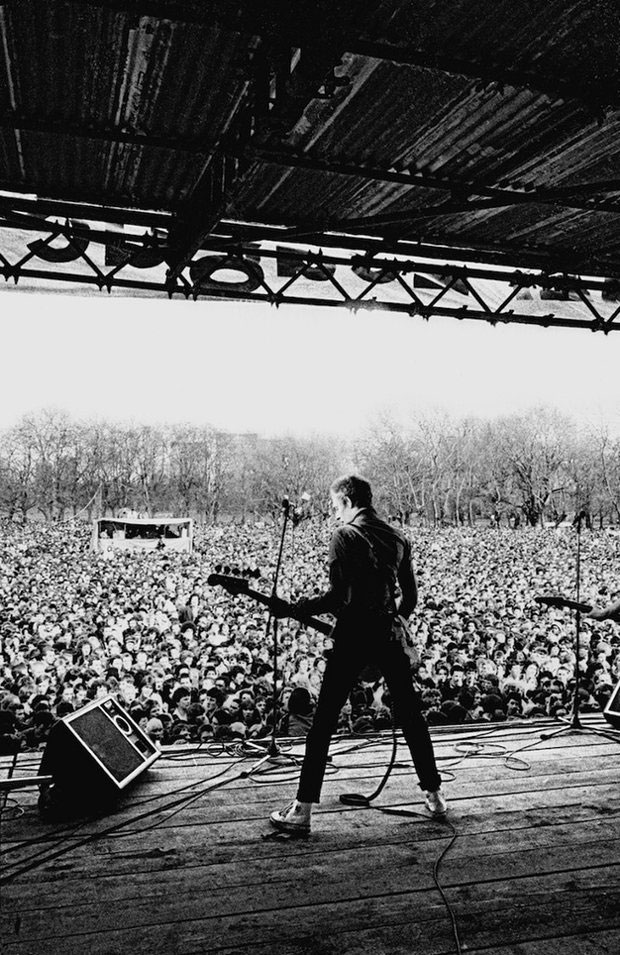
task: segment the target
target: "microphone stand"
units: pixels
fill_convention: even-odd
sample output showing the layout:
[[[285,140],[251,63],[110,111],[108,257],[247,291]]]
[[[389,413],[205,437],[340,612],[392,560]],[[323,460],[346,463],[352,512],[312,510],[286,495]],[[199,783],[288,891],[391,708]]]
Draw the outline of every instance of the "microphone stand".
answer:
[[[272,652],[273,678],[272,707],[272,732],[267,754],[250,768],[248,775],[257,771],[263,764],[271,762],[278,765],[287,764],[299,765],[299,760],[295,757],[283,754],[276,741],[277,725],[278,691],[278,618],[274,616],[270,608],[267,620],[265,632],[265,637],[268,641],[271,628],[273,633]],[[291,509],[291,502],[285,497],[282,503],[283,517],[281,534],[271,596],[272,600],[276,600],[278,596],[277,591],[282,560],[285,537]],[[256,744],[257,740],[250,743]]]
[[[551,733],[541,734],[541,739],[550,739],[568,733],[588,733],[604,737],[619,742],[618,738],[604,731],[584,726],[580,719],[580,692],[581,679],[580,658],[581,610],[575,608],[575,640],[574,695],[570,720],[560,717],[556,718],[566,725]],[[576,603],[580,603],[581,563],[581,528],[584,512],[580,511],[575,522],[577,538],[576,555]]]

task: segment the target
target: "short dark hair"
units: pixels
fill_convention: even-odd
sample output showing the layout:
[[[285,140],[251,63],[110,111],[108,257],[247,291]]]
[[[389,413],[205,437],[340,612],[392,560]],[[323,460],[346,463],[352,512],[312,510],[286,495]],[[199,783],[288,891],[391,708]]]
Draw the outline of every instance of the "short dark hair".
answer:
[[[334,481],[330,489],[333,494],[343,497],[348,497],[353,507],[369,507],[372,503],[372,491],[370,483],[363,477],[356,475],[345,475]]]
[[[288,702],[288,709],[290,713],[303,716],[308,715],[313,711],[313,705],[311,695],[307,688],[299,686],[293,689]]]
[[[191,693],[190,689],[183,687],[177,687],[172,694],[171,699],[171,703],[176,706],[181,698],[189,696],[191,697]]]

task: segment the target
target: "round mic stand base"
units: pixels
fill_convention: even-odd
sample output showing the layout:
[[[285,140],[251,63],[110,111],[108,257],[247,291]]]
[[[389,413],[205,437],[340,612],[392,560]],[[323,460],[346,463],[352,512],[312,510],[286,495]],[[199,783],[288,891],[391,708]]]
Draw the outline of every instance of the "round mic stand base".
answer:
[[[264,769],[267,770],[271,767],[283,768],[292,767],[298,768],[301,762],[297,757],[284,753],[276,747],[274,751],[270,746],[268,753],[260,759],[247,771],[248,777]]]
[[[579,718],[579,714],[577,711],[570,720],[564,717],[555,717],[560,722],[565,724],[553,732],[541,734],[540,739],[546,740],[567,734],[589,734],[599,736],[620,744],[620,735],[614,735],[612,730],[608,731],[583,725]]]

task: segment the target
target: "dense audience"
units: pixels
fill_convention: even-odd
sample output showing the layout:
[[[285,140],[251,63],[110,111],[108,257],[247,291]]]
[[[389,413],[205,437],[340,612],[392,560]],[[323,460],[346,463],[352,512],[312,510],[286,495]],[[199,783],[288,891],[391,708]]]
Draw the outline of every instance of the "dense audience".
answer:
[[[274,722],[272,638],[265,633],[267,610],[247,596],[234,597],[206,581],[213,570],[247,576],[252,588],[270,593],[279,540],[278,526],[223,526],[199,530],[192,555],[165,551],[92,553],[89,529],[77,524],[57,526],[34,524],[21,528],[6,524],[0,527],[0,755],[44,747],[52,723],[95,699],[112,694],[157,744],[256,739],[270,735]],[[570,611],[544,608],[533,600],[539,594],[575,595],[576,535],[573,530],[413,528],[409,529],[420,588],[419,604],[411,622],[419,652],[417,678],[428,723],[435,725],[569,715],[575,688],[575,621]],[[309,727],[332,640],[290,620],[280,621],[276,719],[278,736],[304,737]],[[620,677],[620,628],[582,618],[579,660],[581,712],[603,708]],[[331,525],[321,519],[306,522],[290,534],[284,556],[280,595],[293,598],[325,588],[326,558]],[[587,532],[581,540],[581,598],[597,604],[608,602],[618,586],[620,539],[614,531]],[[379,674],[368,667],[354,687],[340,717],[339,732],[365,733],[391,726],[389,694]]]

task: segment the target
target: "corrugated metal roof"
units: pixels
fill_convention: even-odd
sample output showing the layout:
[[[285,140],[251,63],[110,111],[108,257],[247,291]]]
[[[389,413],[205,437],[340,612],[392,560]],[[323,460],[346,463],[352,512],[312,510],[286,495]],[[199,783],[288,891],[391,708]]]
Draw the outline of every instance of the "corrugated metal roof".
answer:
[[[4,34],[4,56],[0,57],[5,93],[0,105],[5,115],[10,108],[26,128],[2,134],[8,150],[12,139],[15,154],[0,171],[0,180],[47,194],[122,199],[152,206],[171,206],[188,192],[229,120],[231,107],[236,102],[243,80],[234,73],[238,57],[247,51],[248,37],[205,26],[179,23],[73,3],[40,3],[35,0],[20,0],[19,4],[4,7],[1,22]],[[197,153],[180,155],[149,145],[150,136],[182,141],[191,138]],[[144,135],[144,145],[114,142],[114,132]],[[33,119],[54,124],[55,129],[47,135],[27,129]],[[110,143],[100,133],[110,131]]]
[[[427,0],[387,0],[362,10],[353,3],[280,5],[272,16],[266,5],[217,0],[205,5],[185,0],[21,0],[0,3],[0,188],[67,200],[178,212],[177,244],[191,221],[190,237],[202,241],[220,218],[356,232],[358,218],[366,233],[468,245],[479,250],[542,251],[552,254],[583,250],[590,266],[620,243],[620,8],[611,0]],[[312,73],[313,54],[331,55],[337,84],[321,86]],[[292,55],[293,75],[282,78],[282,64],[297,46],[303,56]],[[618,180],[596,190],[582,188],[601,180]],[[479,200],[497,201],[497,207],[481,207]],[[565,195],[543,195],[561,187]]]

